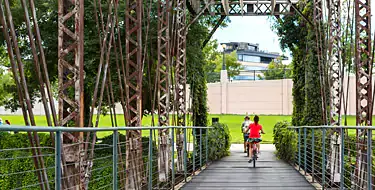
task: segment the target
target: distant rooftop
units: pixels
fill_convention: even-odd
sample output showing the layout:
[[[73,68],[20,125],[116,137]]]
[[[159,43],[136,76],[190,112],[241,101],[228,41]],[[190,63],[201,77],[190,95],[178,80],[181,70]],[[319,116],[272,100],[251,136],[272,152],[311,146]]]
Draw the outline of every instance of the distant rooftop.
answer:
[[[274,59],[281,56],[280,55],[278,52],[270,52],[262,50],[259,49],[259,45],[258,43],[254,44],[255,43],[241,42],[230,42],[226,43],[221,43],[221,45],[225,44],[226,45],[225,52],[228,53],[235,51],[237,51],[237,54],[250,55],[258,56],[273,59]],[[288,57],[282,56],[283,60],[288,60]]]

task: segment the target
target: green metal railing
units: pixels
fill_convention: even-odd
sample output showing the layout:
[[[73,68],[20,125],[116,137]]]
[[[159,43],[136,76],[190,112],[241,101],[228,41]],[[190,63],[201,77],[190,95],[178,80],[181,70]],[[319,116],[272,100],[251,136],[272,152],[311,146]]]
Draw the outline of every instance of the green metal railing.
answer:
[[[298,143],[296,148],[295,163],[299,170],[303,169],[305,175],[310,175],[312,178],[312,182],[319,183],[323,189],[341,189],[370,190],[375,189],[374,181],[375,175],[374,143],[373,134],[375,127],[371,126],[303,126],[299,127],[290,127],[289,130],[295,130],[296,135],[298,135]]]
[[[25,132],[33,132],[41,135],[49,132],[54,134],[54,145],[50,144],[39,147],[18,147],[4,148],[0,147],[0,162],[11,161],[9,162],[25,159],[31,160],[33,156],[28,153],[21,157],[15,156],[25,149],[30,150],[34,148],[41,150],[42,154],[40,157],[50,161],[54,156],[54,163],[47,164],[45,168],[35,168],[32,170],[26,170],[20,169],[14,172],[0,173],[0,178],[16,180],[17,176],[32,172],[36,174],[44,169],[49,177],[47,184],[57,190],[64,189],[64,180],[70,176],[65,176],[61,173],[68,164],[64,165],[63,154],[64,149],[62,139],[63,133],[84,132],[84,133],[91,132],[100,137],[102,133],[113,135],[111,144],[101,144],[100,140],[94,143],[94,152],[101,151],[105,152],[98,155],[95,154],[93,158],[86,160],[93,164],[93,168],[90,174],[93,175],[87,185],[89,189],[109,188],[111,185],[114,190],[126,188],[123,184],[125,179],[119,179],[121,171],[127,177],[126,171],[130,168],[121,168],[121,165],[127,161],[125,157],[128,152],[123,150],[127,142],[124,134],[130,131],[137,130],[142,130],[142,149],[144,154],[142,157],[145,166],[142,175],[145,180],[139,188],[156,189],[174,189],[175,185],[181,182],[186,182],[190,176],[194,175],[196,171],[204,169],[209,164],[208,155],[209,150],[208,141],[208,131],[212,129],[211,127],[182,127],[178,126],[158,127],[123,127],[101,128],[52,127],[16,126],[0,126],[0,131],[13,132],[19,132],[19,135]],[[169,129],[170,133],[169,138],[171,147],[169,151],[171,156],[170,163],[170,173],[165,181],[160,181],[158,178],[158,161],[157,151],[159,146],[158,141],[158,131],[161,129]],[[184,138],[183,143],[183,171],[177,171],[176,162],[176,129],[182,130]],[[9,189],[23,189],[25,186],[14,184],[5,184],[7,181],[0,181],[0,187],[5,187],[10,185]],[[35,184],[29,184],[31,189],[37,189],[41,184],[47,181],[41,182],[35,177]],[[109,172],[112,173],[107,176],[102,174]],[[95,180],[95,175],[100,177]],[[108,183],[103,186],[103,181]],[[91,143],[89,142],[78,142],[81,143]],[[18,178],[22,181],[22,176]],[[79,164],[77,163],[68,163],[71,164]]]

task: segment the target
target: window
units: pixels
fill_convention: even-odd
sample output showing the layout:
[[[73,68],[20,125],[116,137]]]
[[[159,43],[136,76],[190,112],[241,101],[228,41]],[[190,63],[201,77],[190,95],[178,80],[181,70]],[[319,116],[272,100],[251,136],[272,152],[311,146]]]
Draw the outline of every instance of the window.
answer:
[[[256,51],[256,48],[254,46],[250,46],[249,44],[248,49],[248,50],[255,51]]]
[[[245,65],[244,67],[243,65],[243,70],[248,71],[254,71],[255,70],[256,71],[267,70],[267,67],[261,67],[253,66],[249,66]]]
[[[243,55],[241,54],[238,55],[238,60],[241,61],[243,61]]]
[[[259,80],[259,77],[257,76],[253,77],[255,76],[247,75],[242,75],[238,76],[234,76],[233,79],[234,80]]]
[[[251,62],[260,63],[261,60],[260,57],[255,56],[243,55],[243,61],[246,62]]]

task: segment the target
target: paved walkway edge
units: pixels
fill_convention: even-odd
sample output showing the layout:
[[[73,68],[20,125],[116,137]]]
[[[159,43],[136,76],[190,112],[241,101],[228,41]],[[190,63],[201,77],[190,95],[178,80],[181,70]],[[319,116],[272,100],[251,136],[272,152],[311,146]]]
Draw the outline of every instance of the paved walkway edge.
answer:
[[[313,177],[309,174],[307,172],[305,176],[305,171],[297,166],[298,165],[291,165],[298,171],[299,171],[300,174],[305,177],[308,182],[314,186],[317,190],[321,190],[323,189],[321,185],[318,183],[317,182],[313,182]],[[315,178],[314,181],[317,181]]]
[[[204,165],[201,170],[195,171],[192,176],[189,176],[186,178],[186,183],[185,181],[185,180],[184,180],[178,184],[174,186],[174,189],[178,190],[180,189],[186,184],[192,180],[194,176],[198,175],[206,169],[207,169],[212,162],[211,161],[208,165]]]

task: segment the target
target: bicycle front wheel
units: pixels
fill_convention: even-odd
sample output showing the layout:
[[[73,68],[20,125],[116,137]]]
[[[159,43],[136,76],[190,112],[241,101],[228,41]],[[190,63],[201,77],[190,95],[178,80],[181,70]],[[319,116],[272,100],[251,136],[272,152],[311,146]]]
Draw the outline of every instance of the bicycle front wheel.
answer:
[[[255,169],[256,165],[257,155],[256,151],[253,151],[253,166]]]
[[[257,159],[253,158],[253,166],[255,169],[256,165],[256,160]]]

